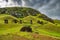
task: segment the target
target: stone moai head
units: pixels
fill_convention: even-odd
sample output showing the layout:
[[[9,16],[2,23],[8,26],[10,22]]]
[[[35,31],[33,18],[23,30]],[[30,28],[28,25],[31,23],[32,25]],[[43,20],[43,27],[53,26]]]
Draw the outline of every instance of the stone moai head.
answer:
[[[43,24],[43,21],[38,20],[37,23],[42,24]]]
[[[30,24],[33,24],[33,22],[34,21],[30,20]]]
[[[20,20],[20,24],[24,23],[22,22],[24,21]]]
[[[4,21],[5,24],[8,24],[8,20],[6,18]]]
[[[19,21],[15,19],[14,18],[13,22],[16,23]]]

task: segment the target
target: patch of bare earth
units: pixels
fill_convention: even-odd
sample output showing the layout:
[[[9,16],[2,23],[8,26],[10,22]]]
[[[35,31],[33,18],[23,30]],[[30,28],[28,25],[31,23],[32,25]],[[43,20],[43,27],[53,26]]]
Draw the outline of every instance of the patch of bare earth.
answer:
[[[60,40],[59,38],[49,37],[51,36],[40,35],[36,34],[32,34],[33,38],[35,38],[35,40],[38,40],[36,39],[41,40]]]
[[[32,34],[31,32],[30,36],[32,36],[32,39],[31,39],[24,37],[17,35],[2,35],[0,36],[0,40],[60,40],[60,39],[48,36],[36,34]],[[29,36],[28,35],[28,37],[29,37]]]

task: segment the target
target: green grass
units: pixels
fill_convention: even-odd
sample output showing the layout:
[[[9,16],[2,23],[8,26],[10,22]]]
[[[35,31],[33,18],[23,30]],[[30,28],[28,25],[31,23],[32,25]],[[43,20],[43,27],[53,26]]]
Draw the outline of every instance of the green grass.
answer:
[[[39,34],[43,34],[43,35],[49,35],[49,36],[57,37],[60,38],[60,26],[57,26],[57,25],[50,22],[39,18],[37,18],[37,16],[36,17],[35,16],[32,16],[31,15],[24,18],[16,18],[10,15],[2,14],[0,15],[0,35],[15,34],[17,33],[18,35],[23,36],[28,38],[32,38],[32,36],[30,36],[28,32],[21,32],[20,29],[25,26],[31,26],[32,29],[34,34],[35,33],[38,32]],[[22,19],[22,21],[24,21],[23,24],[20,24],[19,22],[16,24],[12,22],[13,19],[17,19],[19,21],[20,19]],[[4,19],[7,18],[9,20],[9,23],[7,24],[4,23]],[[43,24],[39,24],[37,23],[38,20],[43,21]],[[30,20],[33,20],[33,24],[30,24]],[[28,37],[29,36],[29,37]]]

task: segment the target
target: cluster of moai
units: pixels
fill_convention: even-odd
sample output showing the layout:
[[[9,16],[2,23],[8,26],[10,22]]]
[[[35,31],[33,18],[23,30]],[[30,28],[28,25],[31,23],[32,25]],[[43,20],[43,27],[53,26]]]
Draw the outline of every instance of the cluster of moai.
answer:
[[[21,24],[24,22],[21,20],[19,21],[15,19],[13,20],[12,21],[12,22],[17,23],[19,22]],[[37,23],[39,24],[43,24],[43,21],[38,20]],[[6,24],[8,24],[8,19],[5,19],[4,22]],[[30,20],[30,24],[33,24],[33,20]]]
[[[31,27],[29,26],[25,26],[21,28],[20,31],[25,32],[33,32]],[[23,22],[22,20],[19,21],[15,19],[13,21],[14,23],[18,23],[18,21],[21,25]],[[39,24],[43,24],[43,22],[39,20],[36,22]],[[5,19],[4,22],[6,24],[8,24],[8,19]],[[30,24],[33,24],[33,20],[30,20]]]
[[[15,19],[13,20],[12,21],[12,22],[17,23],[18,23],[18,22],[22,24],[24,22],[21,20],[19,21]],[[9,20],[8,22],[8,19],[5,19],[4,22],[6,24],[8,24]]]

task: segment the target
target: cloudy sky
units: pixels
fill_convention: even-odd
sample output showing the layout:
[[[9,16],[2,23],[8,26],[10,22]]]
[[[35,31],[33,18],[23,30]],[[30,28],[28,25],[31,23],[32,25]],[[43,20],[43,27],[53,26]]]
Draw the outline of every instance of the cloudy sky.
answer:
[[[56,19],[60,19],[60,0],[0,0],[0,8],[5,7],[11,7],[12,5],[12,7],[16,6],[29,7],[33,8],[48,16],[51,18]]]

